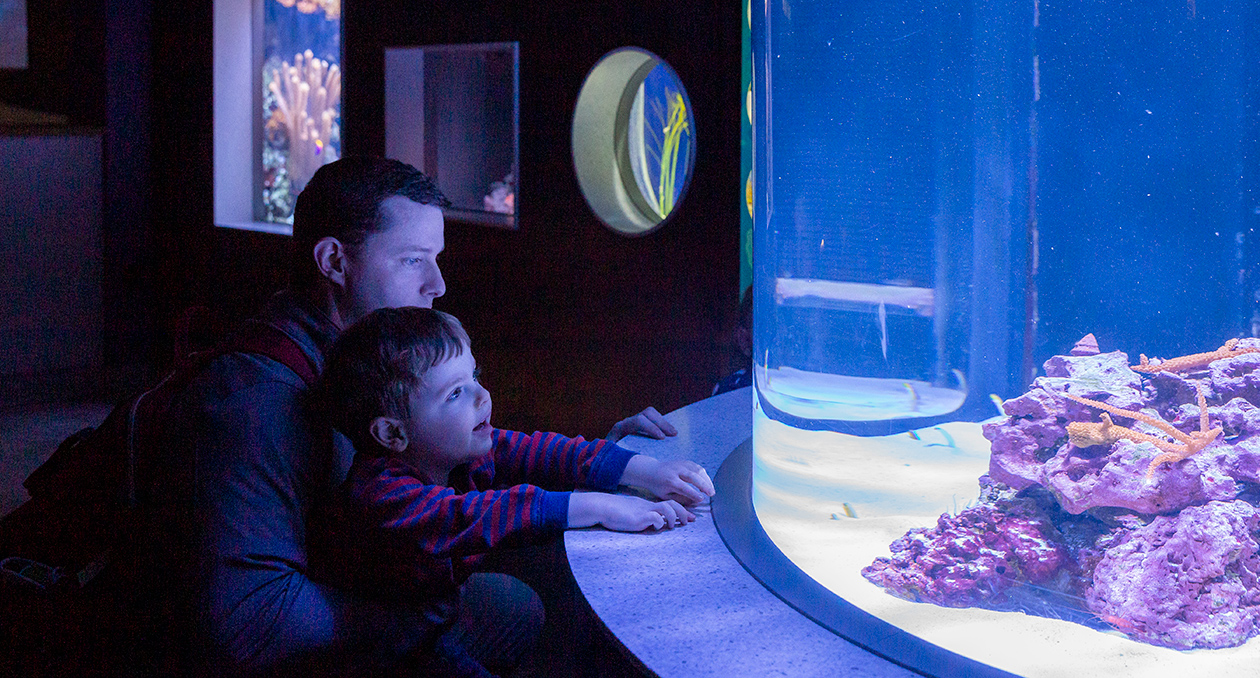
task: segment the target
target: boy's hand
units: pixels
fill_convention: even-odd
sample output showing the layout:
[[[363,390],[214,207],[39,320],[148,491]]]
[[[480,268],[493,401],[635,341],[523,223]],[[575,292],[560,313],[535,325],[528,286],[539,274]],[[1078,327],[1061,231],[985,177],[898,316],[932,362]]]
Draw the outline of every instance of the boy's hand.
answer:
[[[673,500],[685,506],[691,506],[702,502],[715,493],[713,484],[706,471],[696,463],[684,460],[662,461],[646,455],[638,454],[631,458],[624,471],[620,483],[643,489],[662,499]]]
[[[654,502],[635,496],[610,494],[598,492],[576,492],[571,494],[568,513],[568,528],[588,527],[597,524],[611,530],[629,532],[641,531],[649,528],[668,529],[694,521],[696,516],[672,500]]]
[[[649,406],[639,414],[627,418],[615,424],[605,438],[611,442],[616,442],[629,435],[640,435],[655,439],[664,439],[665,437],[677,435],[677,429],[671,424],[653,407]]]

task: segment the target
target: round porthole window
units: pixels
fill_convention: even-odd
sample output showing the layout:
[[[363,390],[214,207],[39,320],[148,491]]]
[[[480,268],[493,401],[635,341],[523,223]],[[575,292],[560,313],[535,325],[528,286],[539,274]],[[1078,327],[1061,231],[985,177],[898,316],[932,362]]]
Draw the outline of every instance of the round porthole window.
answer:
[[[582,193],[595,214],[612,229],[627,235],[643,234],[662,224],[682,200],[691,174],[695,153],[695,126],[690,103],[680,79],[669,65],[652,53],[636,48],[622,48],[605,55],[591,70],[578,97],[572,128],[572,145],[575,168]]]

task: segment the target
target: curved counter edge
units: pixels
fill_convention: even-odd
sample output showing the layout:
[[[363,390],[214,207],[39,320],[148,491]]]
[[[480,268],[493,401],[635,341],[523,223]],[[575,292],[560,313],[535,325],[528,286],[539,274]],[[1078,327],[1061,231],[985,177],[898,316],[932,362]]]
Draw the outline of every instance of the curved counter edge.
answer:
[[[600,529],[568,530],[564,539],[573,575],[592,609],[615,638],[649,670],[662,678],[707,676],[724,677],[782,675],[799,677],[853,675],[875,678],[914,676],[913,672],[855,645],[804,616],[756,581],[730,552],[716,529],[708,506],[700,506],[694,524],[658,533],[618,533]],[[728,455],[751,436],[752,414],[751,388],[744,388],[694,403],[665,415],[679,430],[678,435],[661,441],[632,436],[619,443],[627,449],[665,459],[692,459],[714,476]]]

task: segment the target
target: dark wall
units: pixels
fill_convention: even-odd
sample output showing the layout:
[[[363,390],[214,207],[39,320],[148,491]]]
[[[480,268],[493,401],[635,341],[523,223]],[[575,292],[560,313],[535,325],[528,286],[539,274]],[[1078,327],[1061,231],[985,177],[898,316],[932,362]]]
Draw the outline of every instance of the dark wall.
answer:
[[[572,3],[451,3],[415,12],[410,5],[372,0],[346,4],[345,36],[347,77],[345,101],[346,147],[355,152],[383,153],[383,49],[388,46],[520,41],[520,148],[519,229],[514,231],[449,221],[444,265],[449,293],[435,305],[466,320],[489,388],[495,397],[498,424],[518,428],[545,427],[569,433],[601,434],[617,419],[652,404],[665,412],[706,396],[726,365],[717,336],[738,302],[740,52],[740,3],[630,0]],[[694,107],[697,145],[696,168],[686,197],[669,223],[647,236],[627,237],[612,232],[595,217],[580,194],[571,158],[570,131],[573,108],[588,71],[608,50],[635,45],[660,55],[679,73]]]
[[[105,121],[105,0],[27,0],[28,67],[24,69],[0,69],[0,100],[10,105],[66,116],[71,124],[101,127]]]
[[[345,89],[343,109],[344,151],[383,154],[383,48],[389,46],[508,41],[520,42],[521,140],[518,229],[512,231],[448,220],[443,265],[449,292],[435,305],[460,317],[469,328],[486,383],[495,398],[496,425],[527,430],[538,428],[590,436],[602,434],[617,420],[650,404],[665,412],[706,396],[729,365],[718,336],[733,315],[738,297],[740,54],[740,4],[727,1],[680,3],[657,0],[607,0],[559,5],[529,2],[453,2],[434,7],[369,0],[344,5]],[[237,316],[251,311],[284,283],[285,238],[217,229],[212,226],[210,8],[207,2],[154,9],[153,119],[155,274],[164,291],[152,311],[167,320],[186,303],[209,303]],[[625,237],[608,230],[595,217],[580,194],[571,159],[570,128],[573,108],[586,73],[604,53],[623,45],[648,49],[670,62],[687,88],[696,120],[697,164],[687,195],[669,222],[648,236]]]

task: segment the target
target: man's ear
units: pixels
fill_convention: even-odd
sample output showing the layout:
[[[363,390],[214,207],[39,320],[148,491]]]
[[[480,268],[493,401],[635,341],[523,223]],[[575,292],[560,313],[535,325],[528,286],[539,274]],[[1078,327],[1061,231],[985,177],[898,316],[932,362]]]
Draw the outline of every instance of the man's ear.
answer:
[[[407,449],[408,441],[405,429],[401,421],[391,417],[379,416],[372,421],[369,427],[370,434],[381,446],[395,453],[401,453]]]
[[[346,269],[348,261],[348,256],[345,246],[336,238],[330,236],[323,238],[317,242],[313,249],[315,263],[320,273],[336,286],[344,288],[346,280]]]

